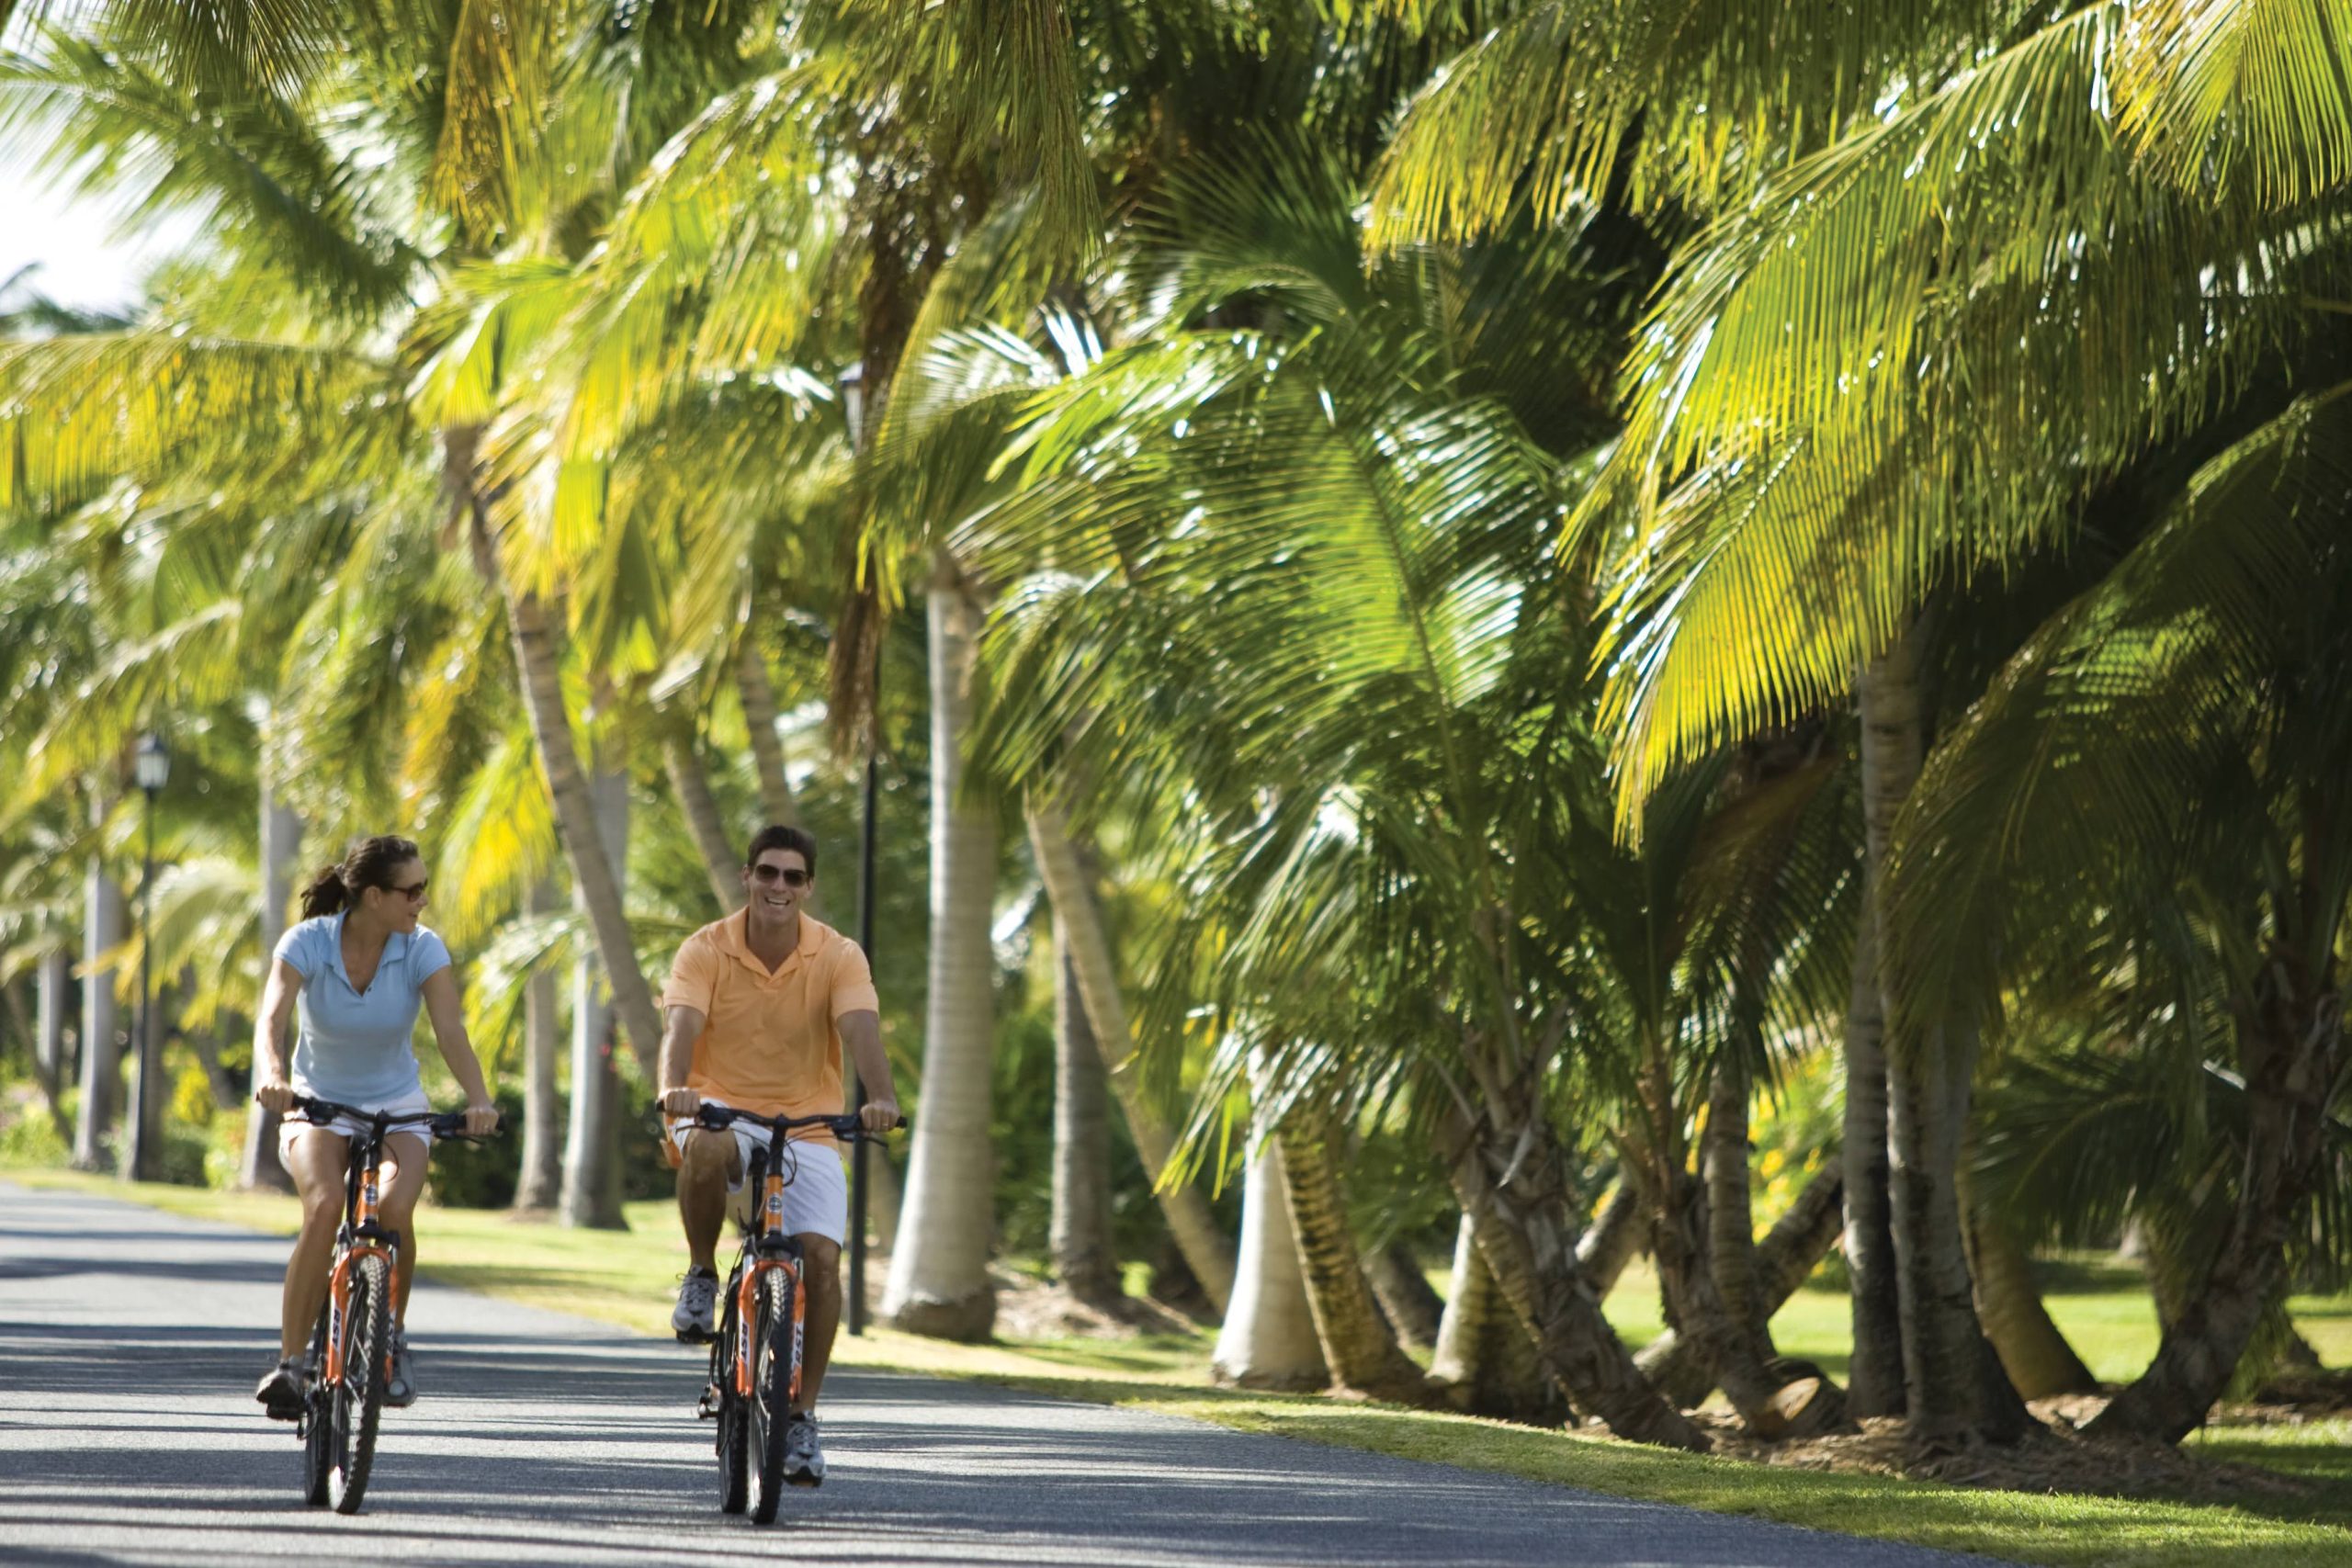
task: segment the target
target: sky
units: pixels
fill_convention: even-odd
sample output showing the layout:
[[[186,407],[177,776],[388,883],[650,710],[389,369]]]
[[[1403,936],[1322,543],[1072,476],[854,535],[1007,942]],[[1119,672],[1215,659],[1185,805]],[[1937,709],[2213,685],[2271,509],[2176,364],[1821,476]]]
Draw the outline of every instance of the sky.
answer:
[[[167,223],[160,233],[126,240],[115,232],[111,206],[104,203],[73,199],[13,163],[0,163],[0,281],[29,263],[41,265],[31,286],[62,303],[88,309],[128,305],[136,299],[138,278],[169,246],[186,240],[187,225]]]

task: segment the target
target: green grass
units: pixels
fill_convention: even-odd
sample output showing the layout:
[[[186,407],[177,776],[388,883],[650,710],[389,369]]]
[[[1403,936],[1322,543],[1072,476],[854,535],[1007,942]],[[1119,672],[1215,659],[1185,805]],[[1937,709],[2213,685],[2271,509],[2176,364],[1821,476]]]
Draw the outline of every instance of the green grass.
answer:
[[[2216,1429],[2192,1440],[2199,1453],[2297,1475],[2314,1488],[2308,1497],[2252,1499],[2234,1506],[1991,1492],[1871,1475],[1831,1474],[1665,1452],[1581,1433],[1535,1430],[1467,1417],[1318,1398],[1247,1393],[1205,1386],[1210,1341],[1201,1334],[1167,1334],[1129,1340],[1037,1339],[966,1348],[877,1330],[862,1341],[842,1340],[842,1363],[924,1372],[1199,1418],[1237,1428],[1856,1534],[2070,1568],[2197,1568],[2224,1560],[2238,1568],[2352,1568],[2352,1422]],[[629,1204],[628,1232],[577,1232],[481,1212],[432,1209],[419,1226],[423,1270],[439,1280],[650,1334],[664,1334],[671,1288],[685,1259],[668,1203]],[[2088,1260],[2062,1269],[2050,1304],[2101,1376],[2128,1376],[2154,1351],[2154,1318],[2130,1272]],[[177,1213],[287,1235],[294,1225],[291,1200],[121,1182],[51,1169],[0,1167],[0,1179],[133,1198]],[[1783,1348],[1843,1371],[1845,1298],[1812,1290],[1798,1292],[1774,1323]],[[1658,1330],[1653,1280],[1631,1270],[1607,1305],[1626,1337],[1644,1341]],[[2352,1301],[2298,1303],[2304,1331],[2332,1361],[2352,1348]]]

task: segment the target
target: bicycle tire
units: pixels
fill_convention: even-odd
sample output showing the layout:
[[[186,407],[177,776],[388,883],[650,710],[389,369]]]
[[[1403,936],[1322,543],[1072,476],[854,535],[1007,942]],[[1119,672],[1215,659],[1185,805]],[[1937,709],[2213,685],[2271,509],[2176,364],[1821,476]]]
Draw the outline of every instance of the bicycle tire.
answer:
[[[324,1506],[328,1504],[332,1422],[331,1403],[324,1382],[323,1372],[332,1311],[331,1303],[322,1303],[311,1343],[308,1375],[305,1381],[302,1436],[304,1440],[304,1500],[309,1506]]]
[[[747,1507],[746,1403],[734,1388],[734,1327],[724,1327],[713,1341],[710,1380],[718,1395],[715,1445],[719,1473],[719,1504],[721,1514],[741,1515]]]
[[[384,1363],[390,1348],[390,1272],[386,1259],[379,1255],[361,1256],[352,1269],[341,1379],[333,1392],[334,1421],[329,1500],[335,1511],[348,1515],[359,1510],[368,1480],[378,1435],[386,1379]]]
[[[784,1490],[783,1467],[789,1424],[786,1420],[797,1375],[799,1347],[794,1323],[796,1279],[791,1269],[778,1268],[760,1275],[752,1396],[747,1403],[748,1506],[754,1523],[764,1525],[775,1521]]]

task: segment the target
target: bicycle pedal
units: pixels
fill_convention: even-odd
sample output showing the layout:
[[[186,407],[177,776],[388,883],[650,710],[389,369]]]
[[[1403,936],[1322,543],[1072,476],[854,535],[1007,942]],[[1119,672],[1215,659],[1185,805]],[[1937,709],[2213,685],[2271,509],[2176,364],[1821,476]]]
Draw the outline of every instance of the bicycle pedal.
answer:
[[[716,1419],[720,1413],[720,1404],[718,1393],[715,1387],[707,1385],[698,1400],[696,1410],[697,1417],[701,1419]]]

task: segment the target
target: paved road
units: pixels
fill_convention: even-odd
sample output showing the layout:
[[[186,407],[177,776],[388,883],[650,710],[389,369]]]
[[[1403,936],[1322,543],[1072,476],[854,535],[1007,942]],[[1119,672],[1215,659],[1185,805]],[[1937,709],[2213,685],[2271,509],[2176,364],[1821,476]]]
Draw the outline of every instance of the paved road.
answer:
[[[348,1519],[299,1504],[299,1450],[287,1427],[264,1421],[249,1393],[269,1356],[285,1242],[100,1199],[0,1185],[0,1560],[9,1563],[208,1563],[320,1557],[381,1562],[701,1563],[739,1557],[866,1564],[1558,1564],[1728,1568],[1928,1568],[1983,1561],[1882,1545],[1216,1428],[1197,1423],[908,1376],[842,1371],[828,1392],[831,1477],[821,1491],[787,1495],[785,1520],[769,1531],[717,1514],[707,1426],[690,1418],[698,1363],[674,1346],[422,1283],[411,1307],[425,1397],[412,1411],[389,1413],[365,1513]]]

